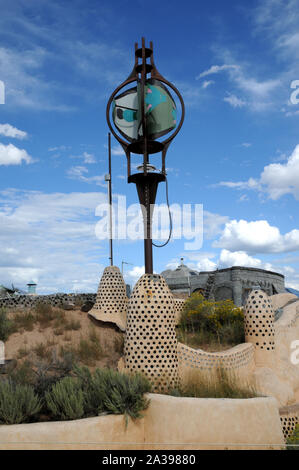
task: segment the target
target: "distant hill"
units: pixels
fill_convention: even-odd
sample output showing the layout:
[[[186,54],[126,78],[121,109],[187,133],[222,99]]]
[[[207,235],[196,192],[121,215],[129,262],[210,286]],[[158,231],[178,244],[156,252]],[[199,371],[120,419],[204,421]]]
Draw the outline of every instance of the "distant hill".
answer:
[[[286,286],[286,291],[287,291],[292,294],[297,295],[295,296],[299,297],[299,292],[298,290],[291,288],[287,288]]]

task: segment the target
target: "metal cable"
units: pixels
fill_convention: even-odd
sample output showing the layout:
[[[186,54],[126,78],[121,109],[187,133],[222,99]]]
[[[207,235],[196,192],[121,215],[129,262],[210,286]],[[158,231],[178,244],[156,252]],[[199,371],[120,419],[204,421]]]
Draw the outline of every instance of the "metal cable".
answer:
[[[166,246],[169,242],[171,238],[172,234],[173,226],[172,217],[170,209],[168,191],[168,184],[167,175],[165,179],[166,187],[166,200],[168,209],[169,217],[169,228],[170,228],[169,232],[169,236],[166,242],[160,245],[155,243],[152,240],[152,245],[159,248]]]

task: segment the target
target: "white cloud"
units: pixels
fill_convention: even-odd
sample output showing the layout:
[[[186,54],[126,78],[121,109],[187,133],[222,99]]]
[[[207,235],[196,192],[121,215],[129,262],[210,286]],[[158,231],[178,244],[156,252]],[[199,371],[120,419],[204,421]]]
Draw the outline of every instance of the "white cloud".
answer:
[[[243,107],[247,105],[246,101],[243,100],[239,98],[235,95],[233,94],[229,94],[229,95],[223,98],[223,101],[227,102],[234,108],[239,108]]]
[[[205,89],[216,82],[212,81],[214,80],[207,80],[202,83],[202,88]]]
[[[216,269],[218,264],[212,261],[208,258],[202,258],[201,260],[197,262],[197,266],[196,266],[199,271],[212,271]]]
[[[222,65],[214,65],[210,67],[210,68],[199,74],[196,78],[196,80],[212,74],[217,74],[222,71],[227,70],[231,70],[231,69],[235,70],[239,69],[239,66],[237,65],[224,64]]]
[[[123,148],[122,149],[121,145],[115,145],[117,146],[112,146],[111,150],[111,154],[114,155],[123,155],[121,156],[125,155]]]
[[[9,47],[0,47],[0,62],[1,78],[6,86],[6,107],[14,106],[42,110],[69,111],[76,109],[79,100],[85,100],[91,102],[106,100],[109,89],[121,81],[122,77],[130,67],[130,60],[126,51],[118,47],[118,41],[104,41],[99,34],[93,43],[90,32],[86,26],[86,13],[80,14],[80,7],[70,8],[62,2],[52,2],[36,4],[32,14],[31,6],[21,2],[12,6],[7,4],[1,9],[0,28],[3,37],[8,38]],[[115,17],[110,18],[110,10],[99,4],[97,24],[102,32],[107,28],[107,24],[112,21],[115,27],[122,20]],[[48,70],[59,69],[56,80],[52,80]],[[62,76],[68,76],[68,82],[66,86]],[[82,74],[84,78],[84,86],[82,86]],[[92,81],[95,86],[89,86]]]
[[[263,263],[260,259],[249,256],[246,252],[242,251],[236,251],[232,252],[228,250],[223,249],[220,254],[218,264],[219,268],[227,268],[233,266],[251,267],[269,270],[273,270],[272,264],[268,263]]]
[[[252,146],[252,143],[245,142],[240,145],[243,147],[248,148]]]
[[[60,145],[60,146],[48,148],[48,151],[51,152],[62,151],[66,151],[72,148],[70,146]]]
[[[86,164],[96,163],[96,160],[94,154],[86,153],[88,152],[83,152],[83,162]]]
[[[275,163],[266,166],[263,171],[260,178],[261,184],[265,186],[270,198],[275,200],[282,196],[282,195],[290,193],[297,199],[299,199],[299,146],[298,144],[285,164]]]
[[[235,189],[241,190],[248,189],[262,190],[261,183],[260,185],[259,181],[253,178],[249,178],[249,180],[248,181],[240,182],[234,182],[226,181],[218,183],[216,186],[222,186],[230,188]]]
[[[5,145],[1,143],[0,144],[0,165],[6,165],[4,166],[13,165],[20,165],[23,161],[28,164],[33,163],[34,161],[32,157],[28,154],[26,150],[22,149],[20,149],[12,144]]]
[[[80,166],[74,166],[67,170],[67,176],[72,179],[76,179],[83,182],[91,184],[93,183],[100,186],[105,187],[106,185],[105,181],[104,180],[104,175],[88,176],[86,176],[89,172],[87,168],[83,166],[79,165]]]
[[[9,137],[19,139],[21,140],[27,137],[27,133],[16,128],[9,124],[0,124],[0,135],[2,135],[6,137]]]
[[[245,194],[244,194],[240,196],[239,201],[240,202],[250,201],[249,200],[249,199],[247,195]]]
[[[134,266],[133,268],[126,272],[124,272],[124,277],[127,283],[131,284],[134,286],[135,284],[144,273],[145,271],[145,267],[143,266]]]
[[[242,251],[250,253],[276,253],[292,251],[297,251],[299,248],[299,230],[295,229],[283,235],[282,235],[277,227],[272,226],[265,220],[254,221],[248,222],[244,220],[232,220],[226,224],[222,234],[219,240],[213,243],[214,247],[224,248],[231,251]]]
[[[91,164],[96,163],[96,159],[94,154],[84,151],[81,155],[75,156],[71,156],[70,158],[78,159],[82,159],[84,164]],[[59,149],[57,148],[56,148],[57,151]],[[55,148],[53,149],[55,150]]]
[[[103,267],[99,262],[99,255],[100,243],[95,234],[95,226],[98,220],[94,215],[96,206],[106,200],[106,195],[98,192],[86,193],[56,193],[48,194],[36,191],[5,190],[0,193],[0,255],[0,282],[9,285],[13,283],[19,287],[24,288],[25,284],[32,278],[38,282],[38,293],[82,290],[86,292],[96,290]]]
[[[218,183],[218,186],[222,186],[234,189],[244,190],[245,189],[249,189],[267,193],[270,199],[276,200],[286,194],[292,194],[299,201],[299,145],[297,145],[291,155],[287,160],[286,163],[273,163],[264,167],[263,171],[258,179],[251,178],[247,181],[239,182],[234,182],[226,181]]]
[[[221,233],[223,225],[229,221],[229,217],[227,216],[223,216],[218,214],[212,213],[208,211],[204,211],[204,216],[203,225],[204,235],[206,239],[210,239],[213,238],[220,233]]]

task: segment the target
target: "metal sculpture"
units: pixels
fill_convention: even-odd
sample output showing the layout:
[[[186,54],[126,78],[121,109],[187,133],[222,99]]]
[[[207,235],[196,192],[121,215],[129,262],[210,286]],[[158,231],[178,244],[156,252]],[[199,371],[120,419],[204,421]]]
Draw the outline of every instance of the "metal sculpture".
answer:
[[[135,183],[143,214],[144,228],[145,273],[153,274],[152,237],[152,218],[158,185],[161,181],[166,181],[166,171],[165,164],[166,154],[170,144],[181,128],[184,120],[185,110],[183,100],[177,88],[160,74],[155,65],[153,55],[153,43],[150,41],[150,47],[145,47],[145,40],[143,37],[141,48],[135,42],[135,61],[133,69],[128,78],[114,90],[108,101],[106,112],[107,122],[111,132],[121,145],[126,155],[128,183]],[[143,163],[140,168],[142,172],[131,174],[131,153],[143,155]],[[157,173],[149,161],[149,155],[158,153],[162,154],[161,172]],[[176,104],[167,86],[175,93],[179,99],[181,107],[181,115],[178,126],[176,120]],[[136,81],[135,87],[121,91],[121,90]],[[164,140],[157,140],[170,133],[173,133]],[[111,122],[111,115],[115,130]]]

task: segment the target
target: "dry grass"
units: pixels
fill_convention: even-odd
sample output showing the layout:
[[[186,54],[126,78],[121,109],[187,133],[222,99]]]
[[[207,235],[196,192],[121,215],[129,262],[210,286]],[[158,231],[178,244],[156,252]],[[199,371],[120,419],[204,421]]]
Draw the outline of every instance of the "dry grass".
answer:
[[[50,361],[52,355],[52,351],[51,350],[47,345],[47,344],[40,342],[42,343],[38,343],[33,349],[33,350],[38,358],[41,359],[45,360]]]
[[[17,331],[20,329],[24,329],[26,331],[32,331],[34,327],[34,323],[36,322],[36,319],[34,315],[30,311],[26,311],[24,312],[20,312],[16,313],[13,319],[15,326],[14,330]]]
[[[115,369],[122,353],[123,343],[123,334],[114,327],[94,320],[86,314],[78,310],[66,311],[59,309],[40,307],[35,311],[11,311],[8,316],[16,326],[8,338],[5,345],[7,358],[11,359],[16,358],[20,364],[25,360],[34,361],[47,361],[55,352],[58,357],[61,350],[72,351],[76,356],[81,364],[99,368],[108,367]],[[15,317],[19,319],[14,323]]]
[[[79,344],[75,347],[71,347],[69,346],[65,348],[62,347],[60,350],[60,355],[61,357],[67,352],[73,355],[76,360],[81,363],[85,364],[89,366],[95,366],[97,361],[104,357],[105,355],[99,339],[93,327],[89,333],[88,338],[80,338]]]
[[[26,357],[27,355],[28,357],[29,352],[27,348],[25,347],[21,347],[17,352],[17,357],[18,359],[22,359]]]
[[[256,389],[252,384],[242,381],[236,377],[233,373],[226,370],[221,367],[219,367],[212,372],[210,371],[205,373],[199,370],[190,372],[188,376],[185,379],[183,384],[179,386],[177,390],[173,390],[169,393],[176,396],[203,398],[229,398],[240,399],[253,398],[258,396]]]
[[[208,352],[217,352],[226,350],[239,344],[243,342],[241,339],[239,343],[232,340],[229,335],[225,338],[221,340],[217,339],[214,334],[208,331],[201,330],[197,331],[189,331],[183,328],[178,328],[176,334],[177,332],[177,340],[182,343],[190,347],[197,349],[201,349]]]

